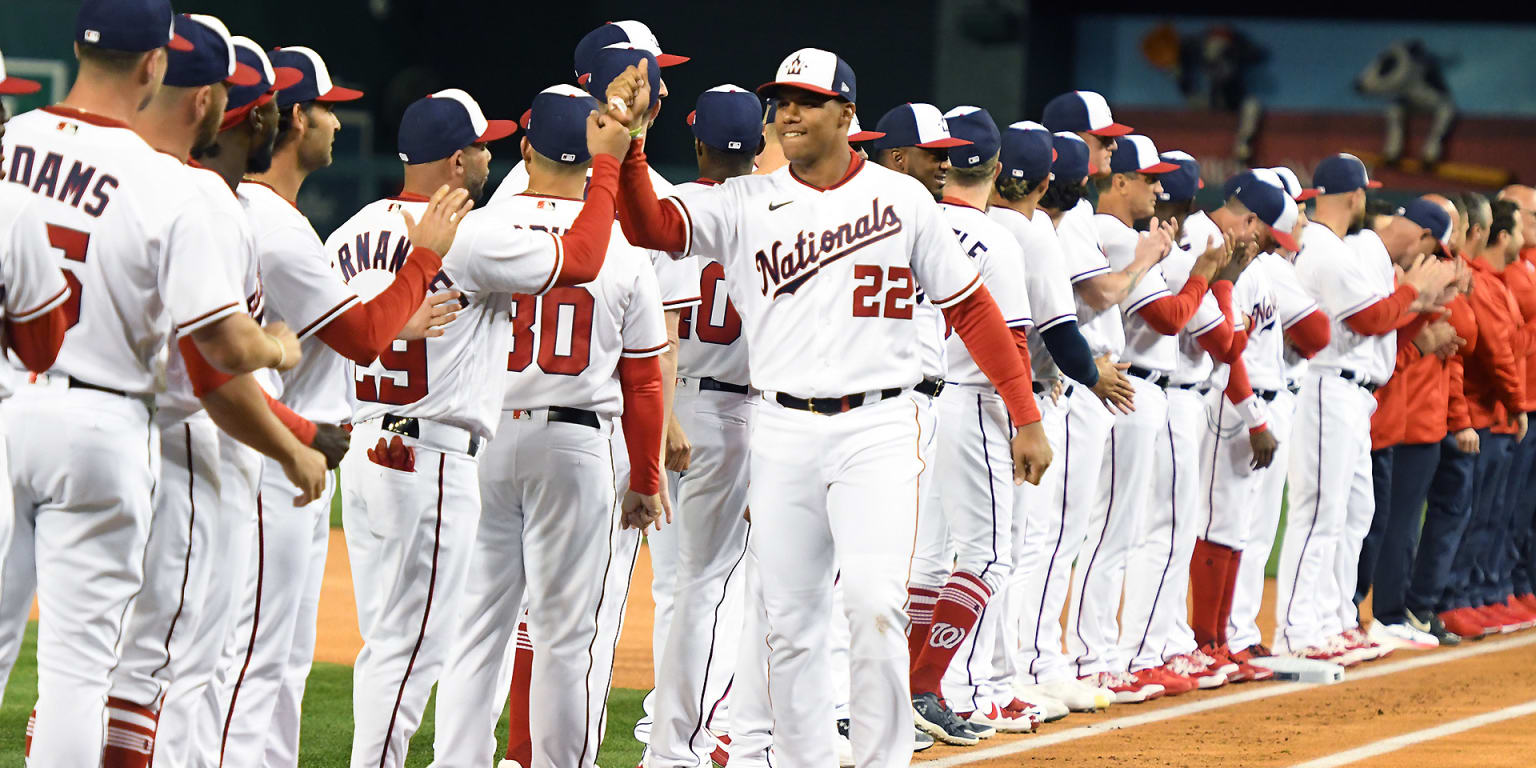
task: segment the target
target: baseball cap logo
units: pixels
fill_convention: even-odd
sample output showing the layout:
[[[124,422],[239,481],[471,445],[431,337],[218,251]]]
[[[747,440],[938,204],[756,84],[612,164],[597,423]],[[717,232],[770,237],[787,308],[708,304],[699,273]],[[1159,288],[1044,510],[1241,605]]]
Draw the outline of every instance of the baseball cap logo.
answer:
[[[801,58],[797,56],[790,61],[785,70],[786,74],[795,75],[801,74],[803,68]]]

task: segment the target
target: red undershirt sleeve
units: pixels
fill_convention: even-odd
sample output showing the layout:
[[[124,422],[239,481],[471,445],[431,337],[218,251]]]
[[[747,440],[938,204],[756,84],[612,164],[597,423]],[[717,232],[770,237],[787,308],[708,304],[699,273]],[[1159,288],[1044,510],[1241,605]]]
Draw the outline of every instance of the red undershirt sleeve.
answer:
[[[1286,332],[1292,346],[1303,359],[1310,359],[1327,346],[1330,341],[1331,333],[1328,317],[1322,310],[1318,308],[1293,324]]]
[[[203,357],[190,336],[182,336],[177,340],[193,390],[194,395],[201,398],[236,378],[215,368]],[[263,392],[273,413],[301,443],[307,446],[312,444],[316,431],[314,423],[295,413],[285,405]]]
[[[20,323],[6,321],[6,337],[11,348],[30,371],[41,373],[47,371],[54,363],[65,336],[67,325],[64,308],[63,303],[50,311],[29,321]]]
[[[1398,287],[1391,296],[1380,300],[1347,317],[1344,321],[1357,333],[1368,336],[1379,336],[1398,328],[1404,314],[1418,295],[1417,290],[1410,285],[1405,284]]]
[[[389,287],[368,302],[351,307],[316,332],[320,339],[338,353],[360,365],[370,365],[399,334],[424,299],[431,283],[441,268],[441,257],[429,249],[418,247],[413,250]]]
[[[1166,296],[1150,302],[1136,312],[1155,331],[1163,335],[1175,335],[1190,321],[1208,287],[1206,278],[1193,274],[1185,283],[1179,293],[1173,296]]]
[[[687,234],[682,215],[675,206],[664,204],[657,198],[651,181],[641,139],[633,141],[622,167],[618,213],[623,233],[630,243],[639,247],[679,253],[685,249]]]
[[[663,427],[663,410],[661,372],[659,355],[640,358],[620,358],[618,369],[623,399],[623,412],[621,417],[631,468],[630,488],[639,494],[652,495],[660,491],[660,461]]]
[[[959,336],[979,368],[991,382],[1008,407],[1013,425],[1023,426],[1040,421],[1041,417],[1033,396],[1027,351],[1020,352],[988,290],[983,284],[962,301],[942,309],[946,320]]]
[[[593,158],[592,171],[583,207],[567,232],[559,238],[563,254],[563,261],[553,286],[566,286],[577,285],[595,280],[605,260],[612,233],[612,227],[615,216],[620,173],[618,159],[606,154],[598,154]],[[646,173],[645,181],[649,190],[649,179]]]

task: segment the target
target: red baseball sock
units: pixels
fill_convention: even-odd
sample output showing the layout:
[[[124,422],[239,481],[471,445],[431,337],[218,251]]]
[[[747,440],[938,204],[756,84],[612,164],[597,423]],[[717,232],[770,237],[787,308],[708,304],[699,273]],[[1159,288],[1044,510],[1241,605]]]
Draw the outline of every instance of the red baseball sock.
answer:
[[[24,757],[30,757],[30,749],[33,735],[36,725],[36,710],[34,709],[30,714],[26,725],[24,749]]]
[[[1202,647],[1216,644],[1219,637],[1225,637],[1225,622],[1221,610],[1225,586],[1233,552],[1230,548],[1201,539],[1197,539],[1190,564],[1191,628],[1194,632],[1197,644]],[[1227,604],[1230,611],[1230,600]]]
[[[102,768],[147,768],[153,754],[155,733],[157,726],[157,712],[122,699],[109,697],[106,704],[108,719],[105,747],[103,751]]]
[[[913,668],[911,676],[911,690],[913,695],[939,692],[941,679],[964,640],[976,626],[982,611],[992,593],[980,577],[964,572],[956,572],[942,590],[934,607],[932,628]]]
[[[1239,550],[1232,550],[1227,570],[1217,627],[1218,646],[1225,646],[1228,640],[1228,631],[1230,616],[1232,610],[1243,551]]]
[[[531,734],[529,728],[531,669],[533,658],[533,651],[527,631],[527,624],[524,620],[519,625],[516,641],[517,649],[514,658],[514,666],[509,698],[509,728],[506,759],[512,760],[523,766],[532,766]]]
[[[909,663],[914,669],[923,648],[926,644],[932,626],[935,604],[939,598],[940,590],[936,588],[908,586],[909,598],[907,605],[907,612],[910,622],[908,634],[909,638]]]

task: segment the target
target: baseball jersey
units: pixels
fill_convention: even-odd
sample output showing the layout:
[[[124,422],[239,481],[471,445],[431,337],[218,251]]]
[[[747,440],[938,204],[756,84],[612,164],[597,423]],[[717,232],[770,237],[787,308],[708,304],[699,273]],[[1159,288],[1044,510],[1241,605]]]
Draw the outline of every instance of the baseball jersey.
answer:
[[[749,380],[747,343],[743,334],[740,314],[730,300],[726,285],[724,268],[719,261],[709,260],[700,264],[698,258],[690,256],[672,263],[692,263],[699,276],[698,286],[699,302],[682,314],[679,325],[678,371],[680,376],[695,378],[712,378],[723,382],[745,386]],[[678,186],[684,188],[694,185],[717,186],[716,182],[701,180]]]
[[[1054,224],[1046,213],[1037,209],[1031,217],[1008,207],[992,206],[987,215],[1007,230],[1019,245],[1024,264],[1025,285],[1034,325],[1028,337],[1033,380],[1047,382],[1060,378],[1060,372],[1039,333],[1066,322],[1077,320],[1074,296],[1066,271],[1063,252]]]
[[[1390,296],[1396,289],[1396,274],[1390,255],[1377,233],[1369,229],[1364,229],[1345,238],[1345,243],[1354,249],[1361,263],[1360,267],[1373,277],[1373,284],[1386,296]],[[1396,330],[1378,336],[1366,337],[1364,346],[1370,351],[1371,361],[1368,371],[1373,382],[1384,383],[1393,375],[1396,362]]]
[[[850,152],[849,171],[840,181],[824,189],[802,182],[787,165],[770,174],[735,177],[718,186],[678,188],[668,201],[680,210],[685,226],[684,253],[721,262],[731,300],[741,316],[747,336],[751,384],[761,390],[807,397],[829,397],[915,385],[923,378],[919,336],[930,328],[913,312],[919,287],[939,310],[956,304],[976,291],[981,279],[926,189],[915,179],[866,161]]]
[[[1174,370],[1170,377],[1172,384],[1186,384],[1202,382],[1210,378],[1216,363],[1199,343],[1198,337],[1218,327],[1224,318],[1215,296],[1208,291],[1202,297],[1194,315],[1176,337],[1177,356]],[[1181,228],[1180,240],[1160,264],[1165,281],[1171,290],[1182,288],[1196,260],[1210,245],[1212,237],[1219,242],[1223,238],[1220,230],[1203,211],[1197,211],[1187,216]]]
[[[478,437],[491,438],[500,417],[507,359],[514,327],[508,320],[515,293],[542,294],[552,288],[562,260],[562,245],[557,233],[532,226],[524,228],[489,210],[473,210],[463,218],[442,269],[429,286],[429,292],[459,290],[462,309],[440,337],[410,341],[396,340],[372,365],[355,367],[353,420],[362,422],[388,414],[426,419],[465,429]],[[419,220],[429,201],[417,195],[403,195],[370,203],[332,233],[324,248],[348,286],[366,300],[387,289],[411,249],[400,212],[408,211]]]
[[[1056,228],[1069,280],[1074,284],[1112,271],[1105,247],[1101,242],[1092,207],[1086,200],[1080,200],[1074,208],[1061,214]],[[1077,317],[1079,328],[1092,353],[1096,357],[1106,354],[1118,359],[1125,348],[1125,336],[1121,313],[1117,307],[1106,307],[1103,311],[1096,310],[1082,300],[1080,296],[1075,296]]]
[[[67,304],[69,329],[52,371],[138,395],[151,395],[163,386],[164,349],[174,334],[189,334],[243,311],[243,294],[224,269],[209,269],[209,255],[219,249],[218,233],[238,226],[186,181],[185,169],[177,159],[154,150],[126,124],[69,108],[47,107],[15,117],[7,123],[4,139],[7,184],[27,189],[40,204],[26,207],[17,222],[29,237],[27,248],[47,252],[64,270],[72,292]]]
[[[597,279],[580,285],[554,288],[540,296],[517,294],[511,303],[510,320],[512,328],[502,408],[523,410],[554,406],[581,408],[612,417],[622,413],[622,397],[617,368],[620,357],[640,358],[661,355],[668,342],[658,281],[645,252],[626,243],[616,231]],[[543,228],[562,234],[569,229],[583,205],[582,201],[524,194],[509,198],[498,209],[498,215],[528,229]]]
[[[1370,339],[1355,332],[1346,321],[1353,314],[1389,296],[1393,290],[1389,260],[1385,280],[1378,265],[1372,267],[1358,252],[1326,226],[1312,223],[1303,230],[1301,248],[1294,263],[1296,275],[1306,293],[1316,300],[1330,318],[1330,342],[1311,359],[1311,365],[1354,371],[1372,376],[1378,364],[1375,345]]]
[[[33,199],[27,190],[19,186],[0,183],[0,298],[0,325],[5,321],[24,323],[41,317],[72,298],[65,275],[54,262],[47,241],[47,229],[34,223],[17,225],[19,220],[33,221],[23,213],[30,206],[44,205]],[[11,394],[13,376],[0,376],[0,399]]]
[[[1152,329],[1136,312],[1154,300],[1171,295],[1160,264],[1152,266],[1118,305],[1123,316],[1125,347],[1120,360],[1145,368],[1166,373],[1173,371],[1177,361],[1177,339],[1173,336],[1166,336]],[[1095,214],[1093,221],[1111,268],[1117,271],[1126,268],[1133,259],[1140,234],[1114,216],[1106,214]]]
[[[1029,327],[1033,323],[1023,267],[1023,255],[1018,243],[1007,229],[990,218],[985,211],[964,203],[947,199],[940,203],[940,208],[959,241],[962,249],[974,263],[987,289],[997,304],[1007,327],[1015,329]],[[958,384],[991,387],[990,382],[975,363],[958,334],[950,334],[945,341],[948,369],[945,376],[947,381]]]
[[[525,163],[520,160],[503,178],[489,199],[482,205],[476,207],[482,209],[489,208],[509,202],[526,191],[529,183],[529,174]],[[670,194],[675,187],[653,168],[648,168],[653,189],[659,198]],[[590,180],[591,171],[589,167],[587,175]]]

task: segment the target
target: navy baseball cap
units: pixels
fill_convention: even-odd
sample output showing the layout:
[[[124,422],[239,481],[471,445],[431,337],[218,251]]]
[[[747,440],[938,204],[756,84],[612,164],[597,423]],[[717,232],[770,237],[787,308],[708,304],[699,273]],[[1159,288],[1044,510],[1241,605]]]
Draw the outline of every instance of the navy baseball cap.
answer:
[[[174,29],[174,13],[168,0],[84,0],[76,16],[75,41],[106,50],[141,53],[164,47],[179,51],[191,51],[193,46],[192,42],[181,36]]]
[[[505,138],[517,130],[517,122],[509,120],[487,120],[477,102],[466,92],[460,89],[445,89],[417,100],[407,107],[401,119],[397,146],[400,159],[408,164],[421,164],[444,159],[469,146]]]
[[[1300,248],[1293,235],[1298,218],[1298,210],[1295,203],[1279,184],[1265,179],[1252,171],[1244,171],[1228,182],[1234,188],[1231,197],[1235,198],[1264,222],[1277,242],[1287,250],[1296,251]]]
[[[908,103],[893,108],[880,118],[875,128],[886,135],[875,141],[874,146],[878,149],[906,147],[918,147],[928,149],[944,149],[971,144],[969,140],[951,136],[943,114],[934,105],[923,103]]]
[[[884,132],[869,130],[863,130],[856,115],[854,115],[851,120],[848,135],[848,139],[850,143],[857,143],[874,140],[885,136]],[[770,107],[770,114],[774,108]]]
[[[779,88],[789,86],[841,99],[851,103],[857,103],[856,80],[852,67],[831,51],[813,48],[802,48],[789,55],[780,63],[773,80],[758,87],[756,91],[759,95],[770,99],[775,96]]]
[[[629,67],[638,65],[642,60],[647,61],[647,78],[650,89],[650,100],[648,109],[655,110],[661,101],[660,88],[661,78],[659,64],[655,56],[645,49],[627,44],[614,44],[597,51],[594,55],[592,63],[591,77],[585,85],[587,90],[600,101],[606,99],[606,91],[609,84]]]
[[[1437,242],[1436,254],[1443,258],[1450,258],[1451,251],[1448,243],[1452,235],[1452,223],[1449,215],[1441,205],[1421,197],[1411,201],[1396,211],[1396,215],[1405,218],[1426,230]]]
[[[311,48],[300,46],[276,48],[269,53],[270,62],[276,67],[290,67],[300,72],[302,78],[293,85],[280,91],[277,96],[278,107],[283,110],[294,104],[315,101],[330,103],[356,100],[364,95],[362,91],[336,86],[332,80],[324,60]]]
[[[164,78],[164,86],[194,88],[225,82],[232,86],[252,86],[260,83],[261,75],[249,65],[238,61],[232,39],[226,26],[217,18],[205,15],[177,15],[174,22],[177,34],[193,43],[192,51],[170,50]]]
[[[526,137],[533,149],[545,157],[564,164],[582,164],[591,159],[586,140],[586,122],[589,114],[600,108],[599,102],[581,89],[567,85],[557,85],[545,89],[535,96],[530,110]]]
[[[1089,160],[1089,150],[1086,143],[1075,132],[1061,131],[1052,134],[1052,144],[1056,157],[1051,167],[1053,175],[1067,182],[1076,184],[1095,171]]]
[[[251,110],[274,99],[276,92],[293,85],[302,79],[302,73],[290,67],[273,67],[263,48],[249,37],[236,36],[231,39],[237,60],[241,63],[252,68],[259,76],[259,82],[249,86],[235,86],[230,88],[224,120],[220,130],[227,130],[240,123]]]
[[[1367,170],[1362,161],[1356,156],[1346,153],[1340,153],[1321,160],[1313,173],[1312,195],[1303,194],[1307,197],[1351,192],[1357,189],[1380,188],[1382,183],[1369,179]]]
[[[1110,173],[1129,173],[1162,174],[1177,170],[1179,166],[1161,159],[1153,142],[1147,137],[1141,135],[1129,134],[1120,138],[1111,156]]]
[[[1021,121],[1010,124],[1000,137],[1000,160],[1002,177],[1029,180],[1046,179],[1058,154],[1053,147],[1053,135],[1041,124],[1030,121]]]
[[[1177,165],[1176,169],[1163,174],[1160,179],[1162,190],[1158,200],[1182,202],[1193,200],[1198,192],[1204,185],[1200,175],[1200,167],[1195,158],[1185,152],[1176,150],[1161,153],[1159,157],[1163,161]]]
[[[1119,137],[1130,133],[1133,128],[1115,122],[1105,99],[1098,93],[1091,91],[1072,91],[1053,98],[1045,106],[1041,122],[1052,131],[1084,132],[1107,137]]]
[[[696,139],[713,148],[724,151],[756,153],[762,143],[762,124],[760,116],[760,103],[755,95],[734,85],[725,84],[710,89],[699,95],[695,109],[686,119]]]
[[[950,161],[952,166],[960,168],[971,168],[981,165],[998,153],[1001,145],[1001,137],[995,121],[985,109],[972,106],[958,106],[943,114],[945,123],[952,137],[970,143],[950,149]]]
[[[16,77],[9,77],[5,69],[3,55],[0,55],[0,95],[22,95],[34,93],[41,89],[41,84],[32,80]]]
[[[647,51],[656,60],[653,66],[668,67],[687,62],[689,57],[663,53],[657,38],[647,25],[640,21],[627,20],[606,23],[588,33],[578,43],[574,52],[574,66],[578,84],[586,85],[592,74],[599,50],[615,44],[630,46]]]

